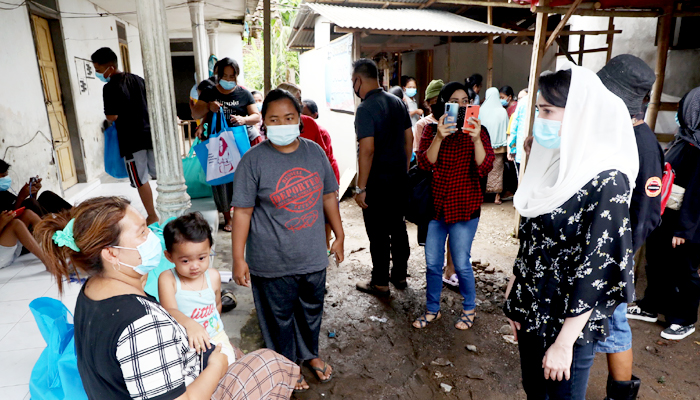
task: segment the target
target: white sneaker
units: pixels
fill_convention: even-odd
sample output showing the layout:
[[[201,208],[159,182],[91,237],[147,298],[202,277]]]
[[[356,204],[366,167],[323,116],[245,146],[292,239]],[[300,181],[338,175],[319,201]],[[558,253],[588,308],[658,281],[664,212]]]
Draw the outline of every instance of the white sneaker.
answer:
[[[695,325],[682,326],[677,324],[672,324],[670,327],[664,330],[660,334],[662,338],[670,340],[680,340],[685,338],[695,332]]]
[[[639,306],[636,305],[632,306],[627,307],[626,315],[628,319],[632,319],[644,321],[649,322],[657,322],[658,318],[657,314],[650,313],[642,310]]]

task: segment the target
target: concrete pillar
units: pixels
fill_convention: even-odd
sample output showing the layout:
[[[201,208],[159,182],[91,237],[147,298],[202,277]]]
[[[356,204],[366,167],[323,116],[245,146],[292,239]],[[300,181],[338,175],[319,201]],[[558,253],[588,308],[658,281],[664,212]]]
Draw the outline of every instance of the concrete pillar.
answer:
[[[167,30],[164,0],[138,0],[136,4],[144,71],[151,131],[154,147],[156,166],[158,172],[157,187],[158,194],[156,206],[162,220],[182,215],[191,205],[186,189],[179,145],[179,133],[176,121],[174,88],[169,39]]]
[[[208,70],[209,47],[204,18],[204,0],[189,0],[188,2],[191,22],[192,26],[193,44],[195,63],[195,70],[197,73],[198,81],[201,81],[209,77]]]
[[[221,22],[219,21],[206,21],[206,29],[209,41],[209,55],[215,55],[219,60],[218,32],[219,26],[220,28]]]
[[[329,44],[331,40],[331,22],[328,18],[321,16],[316,18],[314,25],[314,47],[317,49],[321,48]]]

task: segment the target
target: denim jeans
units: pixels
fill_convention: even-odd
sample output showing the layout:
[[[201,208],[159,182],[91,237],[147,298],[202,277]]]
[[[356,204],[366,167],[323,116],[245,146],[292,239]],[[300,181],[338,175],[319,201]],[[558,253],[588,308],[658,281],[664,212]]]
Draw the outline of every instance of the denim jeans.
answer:
[[[470,261],[472,243],[477,230],[479,219],[477,218],[472,220],[450,224],[446,224],[444,221],[434,220],[429,223],[425,247],[426,261],[426,278],[427,284],[426,295],[427,299],[426,304],[428,312],[434,313],[440,311],[440,300],[442,289],[442,277],[445,258],[445,245],[448,234],[450,238],[450,248],[455,268],[459,281],[460,292],[464,298],[463,305],[463,310],[473,310],[475,306],[475,284],[474,275]]]
[[[542,366],[542,362],[547,349],[544,338],[532,333],[527,333],[522,330],[518,334],[518,342],[520,354],[523,385],[528,400],[585,400],[590,369],[593,363],[595,353],[594,349],[595,343],[590,343],[582,346],[575,344],[573,348],[573,358],[570,370],[570,380],[555,381],[544,378],[544,370]]]
[[[630,349],[632,345],[632,333],[626,315],[627,305],[625,302],[618,305],[613,314],[608,320],[610,334],[605,341],[596,343],[595,350],[596,352],[605,353],[618,353],[626,351]]]

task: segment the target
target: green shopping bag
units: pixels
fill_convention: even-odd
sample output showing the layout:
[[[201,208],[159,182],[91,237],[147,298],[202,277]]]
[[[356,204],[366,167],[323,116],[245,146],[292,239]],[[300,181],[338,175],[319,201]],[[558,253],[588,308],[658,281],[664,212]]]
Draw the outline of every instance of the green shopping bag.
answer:
[[[206,177],[203,168],[194,153],[194,146],[200,143],[199,138],[196,138],[191,147],[187,156],[182,161],[185,180],[187,188],[187,192],[191,199],[210,197],[212,197],[212,189],[210,185],[206,183]]]

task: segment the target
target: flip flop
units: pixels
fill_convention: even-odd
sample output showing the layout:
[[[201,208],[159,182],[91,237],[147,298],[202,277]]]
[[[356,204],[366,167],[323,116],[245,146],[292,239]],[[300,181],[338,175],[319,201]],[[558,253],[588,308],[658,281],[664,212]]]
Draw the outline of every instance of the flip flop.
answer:
[[[309,388],[303,388],[301,389],[294,389],[293,392],[296,393],[303,393],[309,390]],[[300,373],[300,377],[298,381],[295,383],[300,384],[304,382],[304,378],[303,374]]]
[[[322,376],[323,375],[326,375],[326,372],[329,366],[326,362],[324,362],[324,366],[322,369],[317,367],[314,367],[309,364],[309,368],[313,370],[316,377],[320,382],[322,384],[324,384],[330,382],[333,378],[333,372],[331,372],[330,376],[326,379],[325,380],[321,380],[319,376],[316,372],[320,372]]]
[[[225,225],[223,229],[224,231],[228,232],[232,232],[232,226],[230,225]]]
[[[443,279],[443,283],[451,287],[459,287],[459,282],[456,274],[452,274],[452,276],[448,279],[443,276],[442,281]]]

